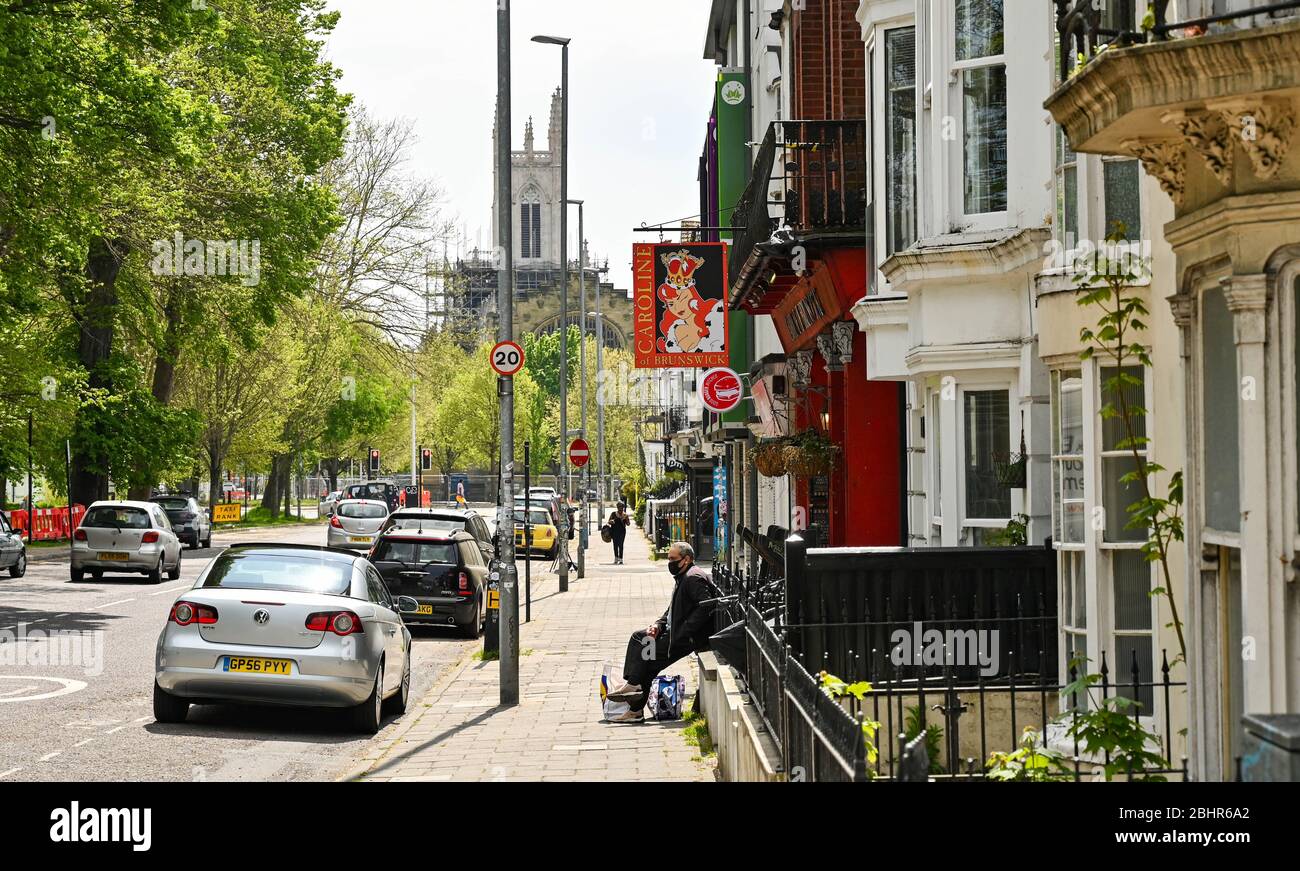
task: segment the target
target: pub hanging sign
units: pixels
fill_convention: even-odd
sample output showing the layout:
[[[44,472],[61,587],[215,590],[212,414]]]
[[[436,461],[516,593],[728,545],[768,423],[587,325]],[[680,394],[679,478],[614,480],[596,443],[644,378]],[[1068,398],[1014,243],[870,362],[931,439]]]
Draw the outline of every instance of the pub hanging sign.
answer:
[[[723,243],[660,243],[634,245],[635,364],[637,368],[708,368],[728,365],[727,268],[727,245]]]

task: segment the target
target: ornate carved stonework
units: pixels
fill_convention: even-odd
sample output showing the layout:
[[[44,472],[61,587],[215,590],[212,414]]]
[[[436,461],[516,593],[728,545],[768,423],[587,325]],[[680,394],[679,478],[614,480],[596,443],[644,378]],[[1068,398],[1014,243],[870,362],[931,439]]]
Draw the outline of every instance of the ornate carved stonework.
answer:
[[[1212,173],[1225,187],[1231,183],[1232,169],[1232,132],[1224,115],[1218,112],[1195,109],[1174,111],[1162,116],[1162,121],[1176,127],[1190,146],[1201,156]]]
[[[1208,102],[1207,107],[1218,111],[1233,135],[1239,140],[1250,159],[1255,174],[1262,179],[1272,178],[1278,170],[1289,146],[1295,125],[1295,113],[1291,101],[1286,99],[1231,99],[1233,100]]]
[[[1175,323],[1181,328],[1186,328],[1190,326],[1194,307],[1192,295],[1186,294],[1175,294],[1166,298],[1170,306]]]
[[[1234,321],[1234,337],[1237,344],[1263,344],[1266,333],[1265,315],[1268,291],[1268,277],[1264,274],[1230,275],[1221,282],[1228,309],[1232,312]]]
[[[839,321],[832,324],[832,334],[834,346],[839,359],[840,364],[846,366],[852,362],[854,337],[857,331],[857,324],[853,321]]]
[[[812,351],[801,351],[789,356],[788,361],[789,371],[793,388],[804,390],[811,383],[812,361]]]
[[[831,334],[824,332],[817,336],[817,346],[819,351],[824,359],[827,371],[842,371],[843,367],[840,362],[838,354]]]
[[[1185,166],[1184,145],[1180,139],[1145,139],[1127,140],[1120,145],[1128,153],[1139,159],[1147,173],[1156,178],[1165,192],[1172,198],[1177,206],[1181,206],[1185,185]]]

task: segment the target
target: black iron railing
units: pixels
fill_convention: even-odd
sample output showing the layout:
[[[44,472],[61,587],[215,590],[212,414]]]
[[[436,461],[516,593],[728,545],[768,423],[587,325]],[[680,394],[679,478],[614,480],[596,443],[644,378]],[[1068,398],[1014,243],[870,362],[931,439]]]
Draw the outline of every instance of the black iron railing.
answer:
[[[1069,778],[1084,780],[1112,762],[1108,752],[1089,757],[1073,735],[1082,713],[1119,696],[1136,703],[1127,709],[1151,735],[1161,764],[1117,772],[1115,780],[1187,779],[1186,759],[1172,763],[1172,696],[1186,684],[1171,680],[1168,659],[1163,657],[1157,678],[1147,679],[1134,654],[1124,675],[1113,676],[1104,651],[1096,683],[1084,695],[1074,687],[1079,673],[1072,666],[1067,683],[1058,680],[1054,574],[1047,576],[1037,548],[973,550],[966,575],[943,564],[958,562],[961,555],[935,549],[933,558],[911,552],[876,553],[847,549],[806,554],[799,539],[791,539],[785,552],[791,576],[773,583],[715,565],[713,577],[722,595],[717,614],[718,631],[737,623],[744,625],[743,654],[725,660],[736,670],[780,753],[788,780],[839,781],[931,779],[941,781],[984,779],[990,754],[1018,750],[1027,727],[1060,754]],[[897,582],[884,586],[885,608],[929,609],[929,594],[946,583],[966,582],[991,597],[992,611],[942,625],[941,663],[903,656],[898,638],[888,638],[880,651],[865,645],[883,627],[870,620],[853,621],[877,590],[870,579],[883,570]],[[948,631],[994,638],[992,668],[972,668],[958,657]],[[1036,601],[1039,613],[1009,612],[996,605],[1011,574],[1001,578],[992,560],[1001,560],[1005,571],[1020,574],[1018,599]],[[823,669],[848,682],[868,680],[873,688],[861,701],[850,695],[836,701],[823,692],[818,675]],[[839,621],[789,623],[787,617],[810,612],[814,589],[824,608],[828,595],[839,598]],[[814,639],[832,639],[831,629],[865,646],[813,653],[805,652]],[[858,562],[859,583],[848,586],[834,577],[836,562]],[[864,720],[877,722],[875,763],[868,765],[862,727]],[[864,599],[860,609],[847,604],[855,596]],[[896,560],[911,556],[911,570]]]
[[[793,237],[821,231],[856,231],[865,229],[867,211],[866,120],[832,120],[828,121],[776,121],[771,124],[760,147],[750,181],[731,214],[730,224],[734,228],[729,266],[733,279],[741,274],[741,268],[756,245],[768,241],[779,227],[788,227]]]
[[[1098,3],[1094,0],[1052,0],[1057,9],[1057,29],[1059,37],[1059,74],[1062,81],[1069,79],[1080,58],[1085,63],[1093,58],[1102,46],[1120,47],[1153,41],[1163,41],[1184,36],[1200,35],[1213,25],[1265,15],[1271,18],[1292,16],[1279,14],[1300,11],[1300,1],[1262,3],[1220,14],[1176,21],[1169,20],[1170,0],[1150,0],[1151,18],[1145,24],[1137,18],[1138,4],[1133,0],[1111,0],[1107,3]]]

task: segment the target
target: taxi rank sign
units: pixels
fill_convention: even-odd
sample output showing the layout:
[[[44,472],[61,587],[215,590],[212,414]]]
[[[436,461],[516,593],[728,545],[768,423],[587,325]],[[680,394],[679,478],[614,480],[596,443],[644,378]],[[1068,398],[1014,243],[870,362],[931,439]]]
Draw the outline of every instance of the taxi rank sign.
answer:
[[[708,368],[728,365],[727,248],[726,243],[660,243],[634,245],[635,367],[640,368]]]

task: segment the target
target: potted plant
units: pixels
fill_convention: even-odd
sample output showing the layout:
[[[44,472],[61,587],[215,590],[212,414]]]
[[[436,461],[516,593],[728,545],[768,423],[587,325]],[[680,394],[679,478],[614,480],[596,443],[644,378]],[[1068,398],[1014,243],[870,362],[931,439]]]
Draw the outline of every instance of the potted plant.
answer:
[[[801,478],[808,478],[827,474],[834,466],[840,449],[825,435],[814,430],[809,430],[791,437],[784,449],[785,468],[788,473]]]
[[[779,477],[786,474],[786,463],[785,456],[786,438],[775,438],[762,440],[754,449],[754,462],[759,473],[766,477]]]

